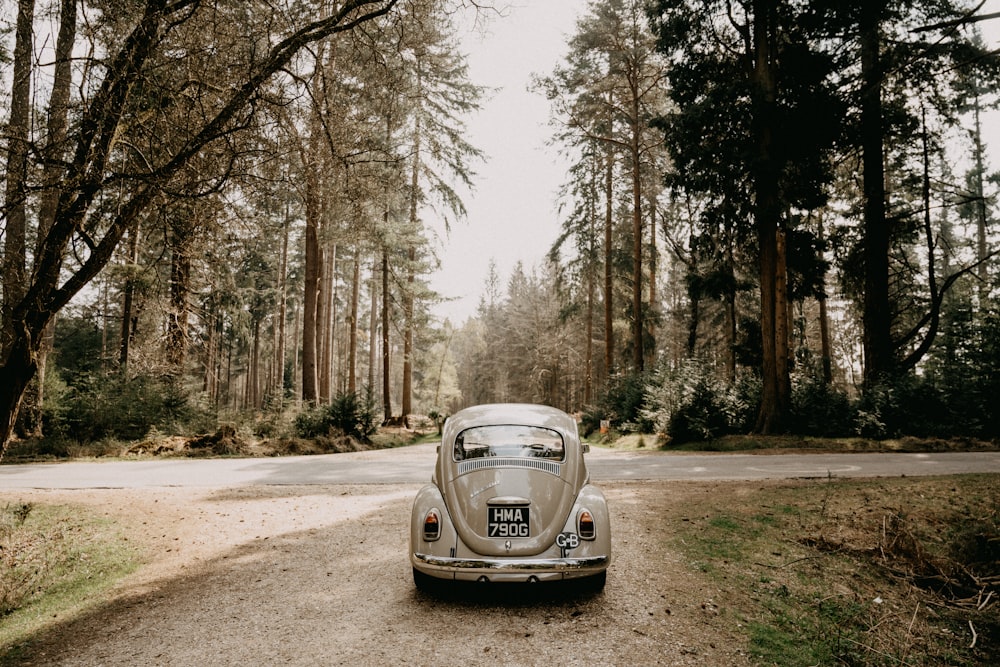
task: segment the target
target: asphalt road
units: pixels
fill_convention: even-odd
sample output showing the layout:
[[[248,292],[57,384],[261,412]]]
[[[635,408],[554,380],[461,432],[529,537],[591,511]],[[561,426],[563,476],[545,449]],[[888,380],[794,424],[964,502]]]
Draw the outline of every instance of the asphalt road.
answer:
[[[365,484],[404,484],[430,481],[435,455],[435,445],[420,445],[398,449],[346,454],[243,459],[176,459],[94,462],[67,462],[0,466],[0,490],[172,487],[227,487],[257,485]],[[841,478],[940,475],[967,473],[1000,473],[1000,452],[909,454],[791,454],[771,455],[749,454],[679,454],[659,452],[618,452],[596,448],[586,457],[594,481],[663,480],[754,480],[829,477]]]

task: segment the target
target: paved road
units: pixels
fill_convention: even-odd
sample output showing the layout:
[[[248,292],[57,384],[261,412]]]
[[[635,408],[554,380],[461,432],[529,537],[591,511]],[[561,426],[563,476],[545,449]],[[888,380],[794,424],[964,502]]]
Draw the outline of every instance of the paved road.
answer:
[[[346,454],[247,459],[179,459],[10,465],[0,466],[0,490],[34,488],[64,489],[170,487],[206,487],[260,485],[299,485],[357,483],[420,483],[430,480],[435,454],[435,445],[420,445],[399,449]],[[594,481],[653,480],[751,480],[814,477],[877,477],[937,475],[977,472],[1000,473],[1000,452],[921,454],[790,454],[774,455],[728,454],[704,455],[655,452],[617,452],[594,448],[587,459]]]

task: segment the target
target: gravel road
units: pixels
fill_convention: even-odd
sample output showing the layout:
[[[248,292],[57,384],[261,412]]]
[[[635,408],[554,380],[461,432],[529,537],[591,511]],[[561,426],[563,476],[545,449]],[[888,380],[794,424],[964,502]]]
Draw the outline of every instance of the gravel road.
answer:
[[[419,484],[7,491],[0,493],[0,502],[82,503],[122,522],[130,539],[147,554],[146,565],[121,584],[113,601],[79,618],[56,623],[22,664],[42,666],[227,665],[727,665],[748,665],[744,640],[725,611],[726,593],[698,577],[667,544],[670,526],[681,519],[673,508],[685,494],[710,494],[714,485],[702,482],[618,482],[602,484],[612,509],[614,557],[605,592],[590,597],[559,587],[521,589],[472,587],[440,599],[415,592],[407,552],[408,511]]]

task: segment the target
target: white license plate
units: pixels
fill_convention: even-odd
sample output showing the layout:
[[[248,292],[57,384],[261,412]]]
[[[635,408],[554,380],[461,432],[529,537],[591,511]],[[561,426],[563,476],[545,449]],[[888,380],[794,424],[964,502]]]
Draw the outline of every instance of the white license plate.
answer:
[[[527,506],[506,506],[502,507],[488,507],[488,536],[494,538],[526,538],[530,536],[529,521],[529,511]]]

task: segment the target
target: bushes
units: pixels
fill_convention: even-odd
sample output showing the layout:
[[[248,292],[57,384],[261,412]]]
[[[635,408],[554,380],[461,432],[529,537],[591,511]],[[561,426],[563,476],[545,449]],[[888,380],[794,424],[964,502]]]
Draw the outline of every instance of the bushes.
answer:
[[[743,430],[750,407],[756,403],[755,398],[744,393],[749,389],[754,392],[752,383],[739,383],[731,385],[721,380],[708,365],[692,359],[677,368],[662,367],[653,376],[646,388],[643,414],[650,424],[660,433],[667,434],[673,443],[679,443],[712,439]]]
[[[799,435],[822,437],[844,436],[853,432],[855,418],[855,411],[847,394],[816,376],[808,376],[793,382],[792,401],[788,423],[788,430]]]
[[[582,420],[582,430],[585,435],[589,435],[599,429],[601,420],[610,420],[621,432],[648,432],[653,427],[642,410],[648,388],[648,377],[644,374],[629,374],[615,376],[610,380],[608,389],[600,399],[598,405],[585,410]]]
[[[298,436],[304,438],[313,438],[329,435],[331,431],[337,431],[360,440],[367,442],[376,431],[378,419],[371,396],[360,397],[357,393],[344,393],[337,396],[330,405],[320,406],[303,412],[295,419],[295,431]]]
[[[62,439],[70,438],[80,442],[93,442],[105,439],[134,440],[142,438],[154,427],[167,432],[173,432],[196,415],[182,390],[171,380],[145,377],[128,378],[118,375],[88,374],[76,379],[75,385],[66,388],[58,398],[51,397],[46,403],[43,419],[45,432],[49,438]]]
[[[924,438],[970,437],[987,439],[1000,437],[997,427],[999,406],[989,383],[970,380],[956,384],[939,375],[909,375],[871,387],[860,397],[852,399],[844,389],[824,382],[814,374],[793,375],[791,403],[785,426],[786,431],[795,435],[822,437],[859,437],[881,439],[909,436]],[[664,366],[650,374],[618,379],[598,406],[585,415],[584,433],[593,431],[600,419],[611,419],[616,429],[623,432],[659,432],[674,444],[715,439],[729,434],[749,432],[753,428],[760,399],[760,378],[752,373],[743,373],[734,385],[721,378],[710,364],[691,359],[677,367]],[[997,375],[984,372],[982,376],[995,384]]]

